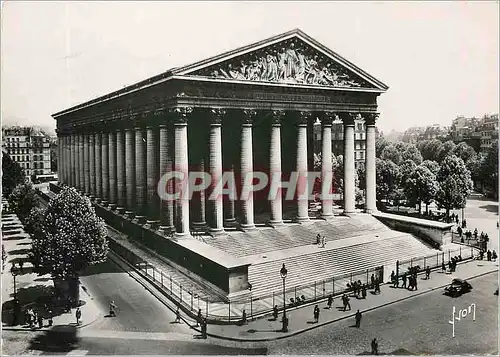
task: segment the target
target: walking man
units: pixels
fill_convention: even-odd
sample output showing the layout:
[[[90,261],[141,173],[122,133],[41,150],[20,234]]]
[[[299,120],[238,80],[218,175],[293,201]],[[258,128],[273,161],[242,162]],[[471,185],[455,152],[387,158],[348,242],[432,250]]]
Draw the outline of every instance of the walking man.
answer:
[[[331,309],[331,307],[333,303],[333,297],[331,294],[328,298],[327,305],[328,309]]]
[[[78,307],[75,313],[76,317],[77,325],[79,325],[80,324],[81,312],[80,308]]]
[[[242,313],[242,325],[246,325],[247,323],[247,315],[245,310],[243,310]]]
[[[199,309],[197,315],[197,323],[196,327],[197,327],[201,324],[202,320],[202,314],[201,309]]]
[[[365,299],[366,299],[367,293],[367,288],[365,284],[363,284],[362,289],[362,298]]]
[[[360,309],[358,309],[355,315],[356,327],[359,328],[360,326],[360,324],[362,316],[361,312],[358,310]]]
[[[407,277],[405,273],[402,276],[402,288],[406,288],[407,286]]]
[[[430,276],[431,270],[429,266],[427,266],[426,269],[426,279],[429,280],[430,278]]]
[[[278,319],[278,308],[276,304],[273,308],[273,317],[275,321]]]
[[[378,355],[378,343],[376,339],[377,338],[374,338],[371,343],[372,355]]]
[[[490,250],[488,250],[487,253],[487,261],[491,261],[492,255],[492,254]]]
[[[181,323],[181,315],[179,307],[177,307],[176,314],[175,324],[176,323]]]
[[[319,320],[320,310],[318,306],[319,305],[315,305],[314,312],[313,312],[315,323],[318,323]]]

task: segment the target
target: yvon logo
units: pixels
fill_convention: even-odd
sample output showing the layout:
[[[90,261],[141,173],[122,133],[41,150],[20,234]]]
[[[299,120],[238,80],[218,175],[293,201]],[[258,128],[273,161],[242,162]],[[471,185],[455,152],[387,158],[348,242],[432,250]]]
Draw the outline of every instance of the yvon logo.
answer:
[[[448,322],[453,325],[452,326],[452,336],[454,339],[455,335],[455,321],[460,321],[465,318],[472,313],[473,317],[472,318],[473,321],[475,321],[476,313],[476,304],[472,303],[469,307],[458,311],[457,315],[455,317],[456,311],[457,313],[456,308],[457,307],[453,306],[452,316],[452,320]]]

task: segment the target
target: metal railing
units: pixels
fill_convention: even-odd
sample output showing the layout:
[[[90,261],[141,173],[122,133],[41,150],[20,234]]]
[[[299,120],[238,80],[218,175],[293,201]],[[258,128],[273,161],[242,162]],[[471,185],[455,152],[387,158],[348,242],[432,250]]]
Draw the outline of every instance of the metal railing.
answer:
[[[444,262],[446,267],[451,258],[461,256],[462,260],[474,259],[474,247],[463,246],[456,249],[438,252],[434,254],[420,257],[417,257],[405,260],[400,260],[396,262],[397,270],[396,272],[397,276],[401,276],[403,274],[408,272],[411,268],[419,267],[420,271],[424,271],[426,267],[430,267],[430,269],[441,268]]]
[[[169,273],[164,272],[147,262],[125,247],[109,238],[109,247],[119,256],[135,267],[136,271],[153,284],[187,313],[193,317],[197,316],[198,311],[211,322],[230,323],[236,323],[241,320],[244,310],[248,319],[272,313],[275,304],[281,312],[283,308],[283,292],[280,285],[272,293],[256,295],[250,290],[240,298],[223,301],[213,301],[214,299],[207,296],[201,296],[191,290],[189,286],[185,286]],[[345,293],[351,290],[346,285],[355,281],[360,281],[364,284],[371,285],[371,277],[378,278],[382,281],[383,277],[383,266],[316,281],[313,283],[296,286],[287,287],[285,291],[285,300],[287,309]]]

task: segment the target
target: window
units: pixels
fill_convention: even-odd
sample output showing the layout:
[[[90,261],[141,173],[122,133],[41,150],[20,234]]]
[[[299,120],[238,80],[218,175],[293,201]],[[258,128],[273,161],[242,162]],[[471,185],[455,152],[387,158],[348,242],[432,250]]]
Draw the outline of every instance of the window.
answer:
[[[43,162],[40,163],[40,168],[43,169]]]
[[[362,123],[358,123],[357,126],[357,130],[360,130],[358,131],[362,130]]]
[[[19,142],[19,137],[18,138],[17,136],[16,141]]]
[[[29,161],[29,156],[26,156],[26,161]]]
[[[29,169],[29,163],[26,163],[26,168]]]

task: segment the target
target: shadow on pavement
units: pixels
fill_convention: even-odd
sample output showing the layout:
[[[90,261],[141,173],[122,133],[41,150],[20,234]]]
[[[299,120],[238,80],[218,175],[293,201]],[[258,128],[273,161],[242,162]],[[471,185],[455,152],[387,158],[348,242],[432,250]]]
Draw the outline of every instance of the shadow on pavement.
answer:
[[[79,340],[76,326],[72,325],[57,325],[30,340],[30,350],[38,350],[46,352],[68,352],[78,347]]]
[[[22,249],[17,249],[9,251],[8,253],[12,255],[27,255],[31,250],[32,249],[24,248]]]
[[[483,209],[489,212],[494,212],[498,214],[498,205],[492,204],[491,205],[487,205],[479,206],[479,208]]]
[[[107,261],[87,268],[82,272],[80,273],[80,277],[95,275],[109,273],[122,273],[125,271],[119,267],[111,261],[109,257],[108,256]]]

